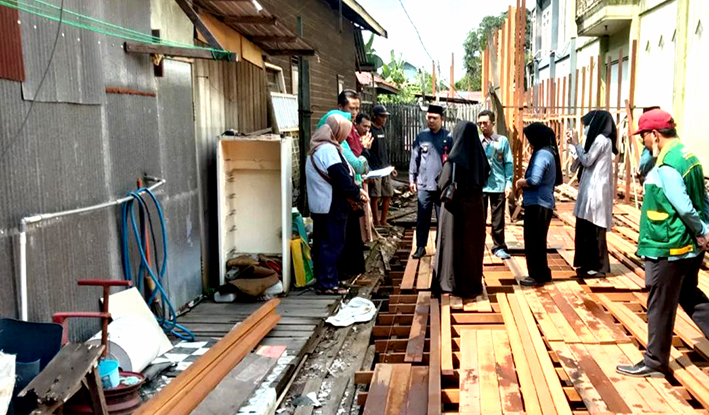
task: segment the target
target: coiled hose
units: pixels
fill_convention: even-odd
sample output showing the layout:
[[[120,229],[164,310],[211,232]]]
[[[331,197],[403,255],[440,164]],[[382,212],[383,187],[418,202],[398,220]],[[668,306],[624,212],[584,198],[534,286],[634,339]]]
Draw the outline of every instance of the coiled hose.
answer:
[[[155,286],[146,302],[156,315],[157,321],[165,332],[187,341],[194,341],[194,334],[185,327],[177,323],[177,314],[173,305],[170,301],[167,293],[162,284],[163,278],[166,272],[168,255],[168,247],[164,214],[160,203],[152,191],[147,188],[141,188],[136,191],[128,193],[133,199],[125,203],[122,210],[122,227],[123,269],[125,279],[132,282],[139,292],[144,293],[143,276],[146,269]],[[150,232],[155,253],[155,270],[150,266],[146,254],[144,237],[140,231],[135,216],[135,205],[148,220]],[[152,201],[159,218],[162,237],[162,261],[159,260],[154,229],[151,214],[147,204],[141,194],[146,193]],[[136,243],[140,256],[140,263],[135,279],[132,273],[133,266],[130,256],[130,236],[129,227],[132,228]]]

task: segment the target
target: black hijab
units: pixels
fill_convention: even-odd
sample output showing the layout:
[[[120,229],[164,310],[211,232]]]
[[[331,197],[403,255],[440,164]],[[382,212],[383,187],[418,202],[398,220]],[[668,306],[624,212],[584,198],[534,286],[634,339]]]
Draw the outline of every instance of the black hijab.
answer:
[[[466,121],[462,121],[455,126],[453,133],[453,145],[448,160],[457,164],[466,169],[469,176],[468,181],[471,187],[484,187],[490,173],[490,168],[488,160],[479,137],[477,125],[472,122]]]
[[[609,112],[601,110],[594,110],[596,111],[591,111],[582,117],[582,122],[584,126],[589,126],[589,130],[584,147],[585,151],[589,151],[593,143],[599,134],[603,135],[611,140],[613,154],[618,154],[617,143],[617,130],[613,117]]]
[[[555,185],[557,186],[563,184],[563,177],[561,167],[560,158],[554,131],[549,127],[541,123],[533,123],[524,128],[523,132],[529,142],[533,148],[535,153],[541,149],[545,148],[553,154],[556,166],[556,176]]]

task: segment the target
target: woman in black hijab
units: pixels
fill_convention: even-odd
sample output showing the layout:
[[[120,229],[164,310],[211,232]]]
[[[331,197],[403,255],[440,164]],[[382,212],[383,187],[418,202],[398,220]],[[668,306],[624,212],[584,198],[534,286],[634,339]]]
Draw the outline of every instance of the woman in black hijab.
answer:
[[[618,153],[617,144],[617,131],[613,117],[609,112],[600,110],[587,113],[582,119],[586,132],[586,140],[583,146],[579,145],[577,137],[571,136],[571,150],[576,158],[572,168],[579,167],[579,183],[578,194],[574,210],[576,218],[575,235],[575,248],[574,264],[580,277],[602,276],[611,271],[605,233],[612,228],[612,209],[614,197],[613,168],[613,155]]]
[[[482,278],[484,250],[486,235],[482,190],[490,173],[490,167],[479,137],[477,127],[474,123],[465,121],[457,124],[453,132],[453,148],[443,168],[438,186],[443,195],[451,194],[445,190],[451,186],[455,188],[452,199],[443,201],[439,220],[437,250],[434,266],[434,275],[438,283],[439,292],[452,293],[464,298],[474,298],[482,293]]]
[[[551,271],[548,265],[546,248],[547,244],[547,234],[555,205],[554,196],[554,187],[561,184],[563,180],[559,155],[555,135],[552,129],[542,123],[534,123],[524,128],[524,133],[533,150],[529,165],[524,178],[517,181],[517,188],[525,189],[523,195],[525,208],[524,223],[524,231],[525,253],[529,276],[519,282],[522,286],[536,286],[551,281]]]

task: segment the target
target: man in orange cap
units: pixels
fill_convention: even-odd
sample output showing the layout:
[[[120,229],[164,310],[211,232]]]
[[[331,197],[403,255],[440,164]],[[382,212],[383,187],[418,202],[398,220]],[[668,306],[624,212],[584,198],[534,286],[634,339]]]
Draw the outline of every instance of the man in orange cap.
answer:
[[[702,331],[705,336],[709,336],[709,299],[698,287],[698,273],[703,261],[709,229],[709,198],[704,186],[704,175],[701,163],[691,151],[680,142],[672,115],[660,109],[645,112],[639,120],[639,127],[635,134],[640,134],[644,141],[652,143],[653,153],[657,158],[656,167],[649,172],[644,183],[645,194],[642,208],[637,255],[644,259],[646,285],[649,291],[647,304],[648,342],[643,361],[631,366],[621,365],[616,367],[618,372],[625,375],[640,377],[664,377],[668,369],[674,324],[678,305],[682,307]]]

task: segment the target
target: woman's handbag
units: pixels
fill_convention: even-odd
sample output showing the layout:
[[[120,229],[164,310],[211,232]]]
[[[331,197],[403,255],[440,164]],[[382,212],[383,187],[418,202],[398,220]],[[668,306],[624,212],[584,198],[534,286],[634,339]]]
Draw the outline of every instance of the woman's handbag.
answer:
[[[441,194],[441,202],[448,203],[452,202],[457,189],[456,176],[456,164],[457,163],[453,162],[452,173],[452,179],[448,185],[444,188]]]

